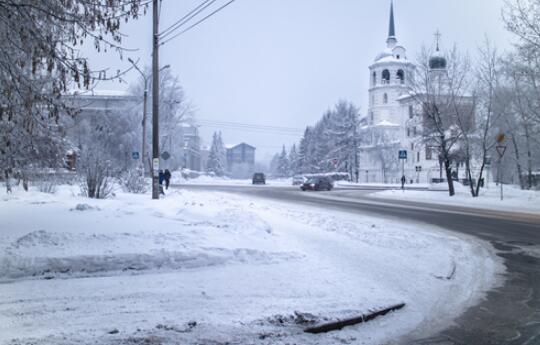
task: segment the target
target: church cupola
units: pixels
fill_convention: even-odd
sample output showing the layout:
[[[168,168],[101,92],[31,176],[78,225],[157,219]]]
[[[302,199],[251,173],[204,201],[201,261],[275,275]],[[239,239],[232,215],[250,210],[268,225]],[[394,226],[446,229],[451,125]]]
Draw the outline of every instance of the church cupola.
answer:
[[[443,54],[440,51],[439,47],[439,43],[441,35],[439,31],[435,34],[437,40],[436,45],[436,50],[434,54],[430,57],[429,62],[429,66],[430,70],[435,71],[439,71],[446,70],[447,65],[447,61]]]

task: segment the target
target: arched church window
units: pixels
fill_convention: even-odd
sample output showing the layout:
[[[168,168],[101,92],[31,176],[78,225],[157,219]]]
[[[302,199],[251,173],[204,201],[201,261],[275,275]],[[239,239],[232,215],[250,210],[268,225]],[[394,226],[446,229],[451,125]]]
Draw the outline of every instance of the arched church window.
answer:
[[[382,83],[385,84],[389,84],[390,82],[390,74],[389,70],[385,69],[382,73]]]
[[[405,75],[404,71],[400,69],[401,70],[398,70],[396,75],[398,80],[399,80],[401,84],[404,84],[405,80]]]
[[[409,105],[409,118],[412,119],[414,115],[413,106],[411,105]]]
[[[388,103],[388,95],[385,93],[383,96],[383,103],[386,104]]]
[[[373,72],[372,81],[373,86],[375,86],[377,83],[377,76],[376,72]]]

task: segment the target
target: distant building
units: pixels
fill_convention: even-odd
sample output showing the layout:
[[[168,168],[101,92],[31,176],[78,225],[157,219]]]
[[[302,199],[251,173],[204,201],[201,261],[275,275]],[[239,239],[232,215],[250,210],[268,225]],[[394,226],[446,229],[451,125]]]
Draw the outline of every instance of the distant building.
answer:
[[[180,151],[181,162],[180,167],[196,171],[201,171],[203,168],[201,162],[201,152],[200,139],[198,129],[198,127],[188,124],[184,124],[181,129],[181,136],[180,141],[182,144]]]
[[[62,96],[66,101],[68,106],[79,109],[78,114],[74,119],[72,124],[67,125],[68,131],[67,135],[74,147],[65,160],[75,161],[77,149],[81,147],[81,139],[88,130],[81,125],[87,118],[97,115],[111,115],[121,113],[128,113],[136,123],[142,124],[142,99],[125,92],[102,90],[91,90],[82,92],[76,91],[70,92]],[[174,136],[161,135],[160,146],[161,153],[168,152],[170,156],[167,160],[161,160],[160,167],[173,170],[184,168],[197,171],[201,170],[200,138],[197,127],[189,124],[183,124],[179,130],[174,132]],[[134,142],[133,147],[126,149],[124,166],[132,161],[132,152],[139,152],[140,159],[142,159],[140,138]],[[147,146],[146,150],[147,158],[146,164],[150,164],[150,157],[152,153],[151,140],[151,114],[147,119]],[[73,169],[74,162],[68,166]]]
[[[203,146],[200,151],[201,161],[201,171],[206,171],[207,169],[209,153],[210,153],[210,149],[206,146]]]
[[[253,173],[255,169],[255,152],[256,148],[252,146],[245,143],[242,143],[237,145],[228,147],[226,149],[227,166],[227,170],[230,176],[236,178],[249,178]]]
[[[84,138],[88,131],[84,124],[86,120],[93,116],[102,115],[106,116],[116,114],[120,112],[131,114],[134,121],[140,122],[142,118],[139,110],[142,105],[140,98],[121,91],[103,90],[85,90],[81,91],[75,90],[62,95],[66,105],[71,108],[76,109],[76,116],[72,118],[68,117],[64,117],[67,139],[71,144],[71,149],[66,153],[65,162],[66,168],[72,170],[76,169],[77,156],[82,145]],[[133,147],[125,152],[125,157],[122,164],[127,165],[132,160],[131,153],[139,148]]]

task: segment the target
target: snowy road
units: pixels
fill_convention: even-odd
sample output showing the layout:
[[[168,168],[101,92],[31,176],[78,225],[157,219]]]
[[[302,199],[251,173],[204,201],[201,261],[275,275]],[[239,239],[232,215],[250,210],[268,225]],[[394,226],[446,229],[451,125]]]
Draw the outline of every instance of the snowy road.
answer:
[[[110,200],[90,200],[77,197],[67,190],[55,195],[21,193],[0,200],[0,344],[7,344],[280,344],[382,344],[443,328],[458,314],[481,301],[484,291],[496,285],[503,268],[490,245],[467,236],[450,234],[434,226],[400,222],[369,216],[209,191],[175,191],[157,203],[144,196],[121,194]],[[323,335],[309,335],[301,332],[306,325],[353,316],[401,302],[407,303],[404,309],[366,324]]]
[[[420,222],[434,225],[460,233],[471,235],[491,242],[505,261],[507,272],[504,286],[490,292],[487,299],[477,306],[470,309],[445,330],[432,337],[407,340],[403,344],[458,344],[506,344],[511,345],[536,344],[540,343],[540,264],[540,215],[536,213],[520,213],[471,208],[472,207],[405,200],[389,200],[369,197],[373,191],[361,190],[338,190],[328,193],[301,193],[295,188],[276,188],[268,186],[264,188],[221,186],[210,189],[252,195],[260,197],[280,200],[298,205],[314,205],[323,208],[370,215],[403,222]],[[209,189],[207,186],[189,186],[188,188]]]

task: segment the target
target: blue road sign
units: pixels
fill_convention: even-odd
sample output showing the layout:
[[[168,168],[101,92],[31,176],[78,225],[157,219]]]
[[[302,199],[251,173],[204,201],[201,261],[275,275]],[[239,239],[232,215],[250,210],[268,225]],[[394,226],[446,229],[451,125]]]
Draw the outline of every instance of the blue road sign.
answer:
[[[399,150],[399,159],[406,160],[407,158],[407,150]]]
[[[133,153],[132,151],[132,157],[134,160],[138,160],[140,157],[139,152],[134,151]]]

